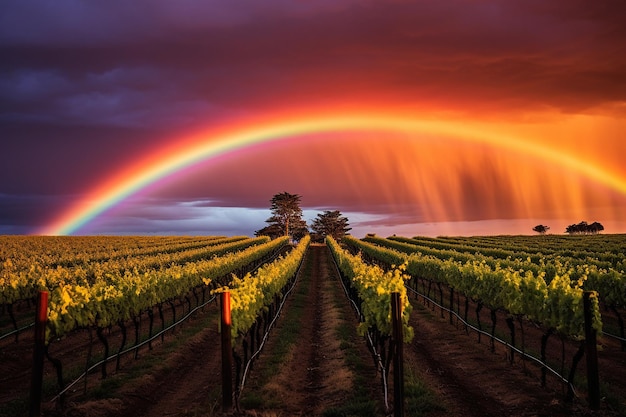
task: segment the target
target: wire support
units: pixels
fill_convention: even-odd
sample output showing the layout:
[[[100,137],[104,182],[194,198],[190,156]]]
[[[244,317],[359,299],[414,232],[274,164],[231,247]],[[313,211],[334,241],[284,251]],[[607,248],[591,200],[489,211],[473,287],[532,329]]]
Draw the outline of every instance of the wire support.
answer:
[[[602,335],[607,336],[614,339],[618,340],[622,342],[626,342],[626,338],[615,335],[610,333],[602,332]]]
[[[23,331],[35,326],[35,322],[33,322],[20,328],[7,333],[2,335],[0,335],[0,341],[11,336],[15,334],[18,334]]]
[[[217,296],[214,295],[213,297],[191,310],[183,317],[166,328],[160,331],[149,338],[136,345],[129,347],[122,351],[114,354],[95,363],[68,385],[53,398],[49,401],[52,403],[59,399],[64,394],[81,380],[98,367],[107,362],[118,357],[143,346],[153,341],[172,329],[185,321],[194,313],[198,310],[203,308],[207,305],[216,300]]]
[[[452,314],[467,327],[477,332],[493,339],[493,340],[518,353],[524,357],[529,359],[548,370],[564,383],[568,385],[576,397],[578,396],[572,383],[569,381],[558,372],[545,363],[540,359],[533,356],[521,350],[507,342],[488,332],[477,328],[466,321],[458,314],[455,311],[443,306],[424,294],[419,292],[407,285],[404,286],[414,294],[420,296],[431,303],[447,312]]]
[[[124,350],[101,360],[90,367],[50,400],[51,403],[57,400],[70,389],[95,369],[105,363],[113,359],[137,349],[153,341],[172,329],[186,321],[192,314],[206,306],[217,299],[217,295],[215,295],[200,305],[197,306],[180,319],[164,329],[155,334],[151,337],[136,345],[129,347]],[[267,262],[276,259],[280,253],[280,249],[273,252],[268,258]],[[259,269],[262,264],[259,264],[250,271],[253,272]],[[33,322],[30,326],[34,326]]]

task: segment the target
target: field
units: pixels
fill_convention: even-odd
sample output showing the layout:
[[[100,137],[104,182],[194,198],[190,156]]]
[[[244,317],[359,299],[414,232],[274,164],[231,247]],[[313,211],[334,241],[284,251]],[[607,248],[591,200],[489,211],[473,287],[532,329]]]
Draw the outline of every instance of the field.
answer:
[[[403,331],[404,415],[445,416],[609,416],[626,415],[626,353],[623,342],[626,283],[624,279],[626,235],[553,236],[549,235],[458,238],[344,238],[341,246],[331,239],[325,244],[309,244],[308,238],[294,246],[285,239],[234,237],[0,237],[2,265],[0,331],[0,416],[29,415],[33,362],[35,298],[41,288],[50,291],[41,413],[52,416],[204,416],[225,415],[260,416],[381,416],[394,414],[394,347],[389,310],[390,293],[399,292],[403,301],[400,316]],[[577,364],[574,359],[584,344],[583,291],[593,291],[592,321],[597,330],[600,406],[594,410],[588,400],[587,351]],[[232,304],[232,357],[233,407],[223,411],[220,318],[220,294],[228,288]],[[539,360],[554,371],[542,372]],[[530,289],[544,298],[530,297]]]

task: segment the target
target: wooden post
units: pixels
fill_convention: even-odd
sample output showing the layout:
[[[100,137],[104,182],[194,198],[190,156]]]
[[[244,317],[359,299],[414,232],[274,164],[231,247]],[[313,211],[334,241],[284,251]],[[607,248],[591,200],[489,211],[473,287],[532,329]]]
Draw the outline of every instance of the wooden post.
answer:
[[[221,334],[222,356],[222,384],[223,412],[229,412],[232,410],[233,402],[232,372],[232,353],[231,330],[231,323],[230,293],[228,291],[221,293]]]
[[[449,313],[449,324],[453,324],[454,296],[454,290],[452,286],[450,286],[449,289],[450,290],[449,305],[450,310]]]
[[[391,295],[392,323],[392,335],[395,347],[394,364],[394,417],[404,417],[404,383],[403,360],[403,338],[402,315],[402,301],[398,292],[393,292]]]
[[[599,372],[598,365],[596,331],[592,325],[591,299],[592,291],[585,291],[583,301],[584,299],[585,337],[585,343],[587,371],[588,390],[589,404],[591,409],[596,410],[600,408]]]
[[[35,335],[33,357],[33,363],[31,385],[30,398],[29,417],[41,416],[42,385],[43,387],[43,371],[45,351],[45,334],[48,312],[48,291],[39,291],[37,299],[35,326]]]

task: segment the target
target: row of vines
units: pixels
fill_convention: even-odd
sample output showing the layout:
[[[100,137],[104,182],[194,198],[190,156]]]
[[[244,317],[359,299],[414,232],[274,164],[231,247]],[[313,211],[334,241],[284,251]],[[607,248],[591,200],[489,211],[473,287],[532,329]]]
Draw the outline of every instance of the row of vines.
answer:
[[[488,237],[483,244],[480,238],[408,238],[398,237],[382,238],[370,235],[361,240],[348,236],[343,240],[352,251],[361,253],[363,258],[386,269],[401,268],[411,277],[407,284],[411,291],[440,306],[450,312],[450,323],[454,314],[467,325],[469,304],[475,306],[477,333],[481,334],[480,310],[484,308],[490,311],[492,347],[495,338],[496,316],[505,316],[510,335],[503,343],[510,347],[510,360],[517,347],[514,321],[518,323],[524,338],[524,321],[529,329],[542,329],[541,345],[537,353],[537,362],[542,364],[542,383],[545,383],[546,347],[549,336],[555,333],[563,343],[562,362],[567,342],[574,346],[568,374],[561,366],[561,373],[555,372],[568,386],[567,398],[571,399],[574,393],[572,384],[576,368],[586,349],[588,354],[596,347],[585,343],[585,297],[588,304],[588,321],[599,336],[605,332],[604,339],[610,339],[610,344],[624,346],[623,315],[626,297],[626,285],[623,254],[624,236],[594,237],[598,244],[596,253],[593,245],[584,245],[580,238],[567,243],[560,236],[552,246],[550,237],[545,238],[545,246],[537,245],[542,237],[498,237],[493,245]],[[608,345],[604,340],[598,343],[601,349]],[[526,346],[522,340],[522,354]],[[461,306],[461,295],[465,300]]]
[[[56,371],[56,389],[48,393],[63,401],[63,393],[78,381],[67,382],[77,376],[76,371],[63,366],[61,358],[74,362],[72,351],[87,351],[85,371],[79,378],[85,377],[100,355],[102,377],[106,377],[106,362],[116,358],[118,368],[120,354],[134,351],[136,357],[139,346],[150,343],[199,309],[216,299],[215,294],[227,288],[241,295],[235,305],[240,314],[235,316],[237,334],[244,332],[252,315],[258,315],[276,291],[294,272],[309,240],[291,251],[288,238],[206,237],[195,238],[149,237],[128,238],[110,237],[2,237],[0,281],[0,349],[15,352],[22,343],[18,336],[28,330],[22,339],[31,340],[31,329],[35,316],[35,296],[45,291],[48,303],[45,315],[45,354]],[[130,326],[135,332],[135,343],[128,347],[127,330]],[[11,363],[0,363],[2,369],[14,369]],[[88,331],[88,341],[81,335]],[[258,297],[264,294],[268,296],[262,300]]]
[[[264,260],[287,244],[287,238],[271,241],[266,237],[253,239],[211,239],[201,248],[187,249],[180,248],[178,252],[165,251],[161,254],[148,253],[132,255],[85,264],[84,257],[70,266],[68,258],[47,256],[51,263],[41,264],[34,260],[30,264],[26,264],[28,257],[23,255],[16,261],[16,257],[10,257],[4,260],[0,278],[0,302],[14,324],[13,304],[34,298],[37,291],[44,290],[50,293],[46,341],[58,338],[75,329],[89,327],[105,327],[132,319],[155,306],[161,306],[197,288],[201,289],[220,284],[216,279],[229,279],[230,274],[242,271],[247,265]]]

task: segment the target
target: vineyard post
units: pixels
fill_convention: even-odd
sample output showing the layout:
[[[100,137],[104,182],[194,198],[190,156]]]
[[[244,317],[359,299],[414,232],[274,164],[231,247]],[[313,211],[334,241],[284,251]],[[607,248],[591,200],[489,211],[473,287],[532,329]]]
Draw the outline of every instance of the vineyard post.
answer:
[[[229,412],[232,410],[233,402],[232,374],[232,353],[231,330],[231,319],[230,296],[230,292],[226,291],[221,293],[221,336],[222,358],[222,396],[223,412]]]
[[[404,382],[403,359],[403,339],[402,316],[402,302],[399,291],[391,293],[392,327],[392,334],[395,346],[394,365],[394,417],[404,417]]]
[[[35,336],[33,356],[33,363],[31,383],[29,417],[40,416],[41,412],[42,389],[43,383],[43,371],[45,351],[45,333],[47,321],[48,299],[48,291],[39,291],[37,298],[35,329]]]
[[[585,329],[585,342],[587,369],[588,391],[590,409],[598,410],[600,406],[599,377],[596,332],[592,325],[591,299],[592,291],[584,291],[584,315],[585,321],[584,325]]]

